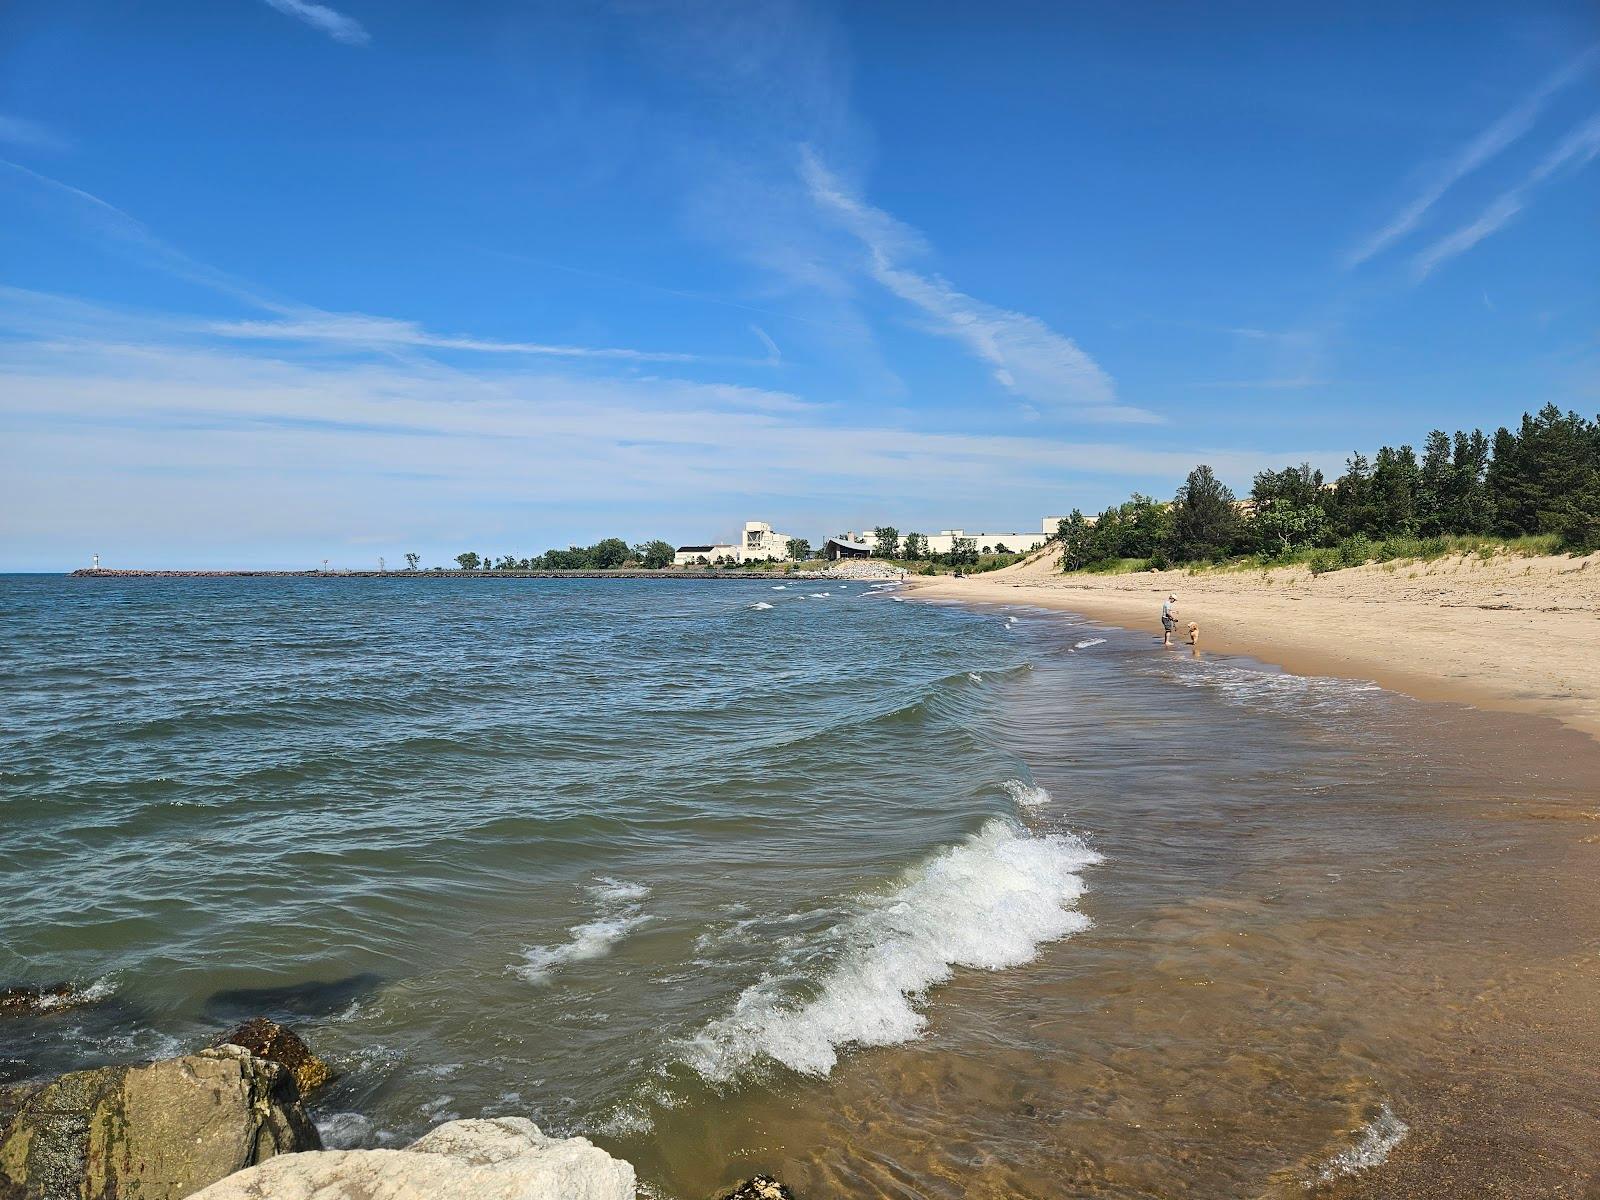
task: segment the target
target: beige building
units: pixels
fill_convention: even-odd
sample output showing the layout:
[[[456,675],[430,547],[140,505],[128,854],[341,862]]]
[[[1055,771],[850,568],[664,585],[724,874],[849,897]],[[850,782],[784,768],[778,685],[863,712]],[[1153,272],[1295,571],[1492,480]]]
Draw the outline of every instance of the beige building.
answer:
[[[747,521],[744,525],[740,541],[736,543],[718,543],[703,545],[689,545],[677,547],[674,558],[674,566],[688,566],[724,563],[740,563],[756,561],[783,561],[789,558],[788,543],[791,539],[789,535],[775,531],[770,524],[760,521]]]

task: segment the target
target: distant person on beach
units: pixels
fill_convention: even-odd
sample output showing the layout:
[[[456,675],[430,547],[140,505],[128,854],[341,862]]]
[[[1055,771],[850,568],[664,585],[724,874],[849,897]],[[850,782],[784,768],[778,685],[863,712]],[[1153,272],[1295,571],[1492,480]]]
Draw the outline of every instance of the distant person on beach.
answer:
[[[1172,644],[1172,637],[1176,627],[1175,607],[1177,602],[1176,594],[1169,594],[1167,600],[1163,603],[1161,613],[1161,620],[1163,631],[1163,645],[1169,648]]]

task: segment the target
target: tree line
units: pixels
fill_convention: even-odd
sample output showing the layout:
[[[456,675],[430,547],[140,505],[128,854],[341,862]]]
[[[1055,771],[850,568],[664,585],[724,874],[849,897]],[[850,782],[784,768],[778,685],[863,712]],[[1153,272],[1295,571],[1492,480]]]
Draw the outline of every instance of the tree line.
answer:
[[[1560,548],[1580,554],[1600,550],[1600,423],[1550,405],[1523,417],[1516,431],[1502,426],[1490,439],[1480,430],[1428,433],[1420,457],[1410,445],[1381,448],[1371,460],[1359,452],[1347,459],[1344,473],[1331,483],[1307,464],[1256,474],[1248,502],[1240,502],[1207,465],[1196,466],[1168,504],[1139,493],[1090,519],[1076,508],[1057,530],[1063,569],[1070,571],[1135,558],[1154,568],[1253,555],[1270,564],[1312,551],[1315,565],[1355,565],[1383,555],[1381,546],[1424,555],[1443,548],[1445,538],[1465,536],[1523,537],[1549,534]]]
[[[925,562],[954,567],[976,566],[982,556],[1013,555],[1014,551],[1001,542],[980,546],[976,539],[968,537],[954,537],[950,551],[937,553],[930,550],[927,535],[917,532],[908,532],[902,536],[897,528],[885,526],[873,529],[874,544],[872,553],[874,557],[905,562]]]
[[[662,569],[672,565],[676,551],[670,543],[658,539],[632,545],[619,538],[605,538],[588,547],[570,546],[566,549],[550,549],[539,555],[522,558],[511,555],[493,556],[470,551],[457,555],[454,560],[462,571],[605,570],[628,568]]]

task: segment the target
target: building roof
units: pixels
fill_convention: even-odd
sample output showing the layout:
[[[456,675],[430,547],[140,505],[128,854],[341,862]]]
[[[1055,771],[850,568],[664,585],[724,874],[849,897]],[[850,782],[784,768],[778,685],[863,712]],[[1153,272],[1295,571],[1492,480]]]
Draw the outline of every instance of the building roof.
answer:
[[[719,548],[719,547],[711,545],[687,545],[677,547],[677,553],[706,553]]]

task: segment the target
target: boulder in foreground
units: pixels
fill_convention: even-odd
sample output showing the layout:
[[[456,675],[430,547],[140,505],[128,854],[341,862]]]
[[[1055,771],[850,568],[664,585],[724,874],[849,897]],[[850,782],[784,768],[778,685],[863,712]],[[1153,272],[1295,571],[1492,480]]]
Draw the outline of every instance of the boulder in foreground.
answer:
[[[636,1200],[636,1179],[632,1165],[614,1158],[584,1138],[549,1138],[526,1118],[506,1117],[455,1121],[438,1126],[405,1150],[328,1151],[274,1158],[204,1189],[193,1200],[402,1200],[615,1200]]]
[[[312,1052],[303,1040],[291,1030],[265,1017],[257,1017],[240,1025],[219,1039],[214,1045],[239,1045],[256,1057],[275,1062],[286,1068],[294,1079],[303,1100],[334,1078],[332,1069]]]
[[[277,1155],[320,1148],[320,1138],[300,1104],[294,1082],[285,1067],[254,1057],[238,1046],[228,1046],[174,1059],[70,1073],[55,1079],[27,1097],[0,1139],[0,1198],[15,1200],[179,1200],[224,1177]]]
[[[724,1196],[721,1200],[795,1200],[794,1194],[785,1186],[769,1175],[759,1174],[752,1177]]]

